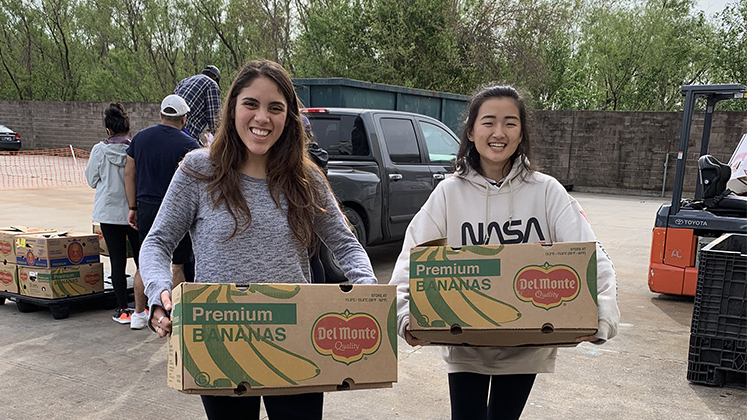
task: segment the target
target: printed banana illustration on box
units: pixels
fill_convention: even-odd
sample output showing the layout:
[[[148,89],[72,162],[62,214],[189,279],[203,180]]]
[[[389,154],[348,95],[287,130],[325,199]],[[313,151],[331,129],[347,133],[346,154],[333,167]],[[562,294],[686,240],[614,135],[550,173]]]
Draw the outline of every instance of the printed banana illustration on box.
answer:
[[[173,290],[172,334],[169,340],[168,384],[182,392],[212,395],[259,395],[303,393],[317,390],[332,391],[341,388],[366,388],[390,386],[396,379],[396,290],[393,286],[357,285],[348,290],[336,285],[283,284],[252,284],[244,288],[229,283],[217,284],[185,284]]]
[[[484,345],[562,345],[574,343],[576,337],[592,333],[597,329],[596,286],[596,244],[592,243],[523,244],[467,246],[457,249],[442,245],[414,247],[410,255],[410,331],[417,337],[434,343]]]
[[[29,296],[50,299],[55,299],[102,292],[104,291],[103,276],[103,263],[98,263],[90,264],[52,268],[42,268],[22,266],[18,266],[18,276],[20,293]]]

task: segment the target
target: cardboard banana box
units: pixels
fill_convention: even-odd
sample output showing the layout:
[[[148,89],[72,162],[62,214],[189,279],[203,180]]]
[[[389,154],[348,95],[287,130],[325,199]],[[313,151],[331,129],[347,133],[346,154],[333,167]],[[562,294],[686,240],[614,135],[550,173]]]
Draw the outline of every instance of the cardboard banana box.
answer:
[[[95,293],[104,292],[103,271],[103,264],[99,263],[51,268],[42,268],[22,266],[18,266],[18,278],[20,293],[27,296],[50,299],[56,299]]]
[[[253,284],[241,288],[233,284],[182,283],[173,290],[172,331],[168,347],[168,385],[182,392],[209,395],[278,395],[341,390],[390,387],[397,378],[396,287],[385,285]]]
[[[42,229],[27,227],[22,227],[10,226],[8,227],[0,227],[0,263],[5,263],[16,264],[16,255],[15,238],[19,235],[38,232],[53,232],[53,230],[47,229]]]
[[[94,234],[78,234],[66,232],[60,233],[44,233],[20,235],[15,237],[16,255],[16,264],[20,266],[27,266],[47,268],[96,263],[100,262],[98,236]]]
[[[455,250],[439,241],[437,246],[421,246],[412,248],[410,258],[410,329],[412,336],[438,344],[486,346],[573,346],[577,337],[594,334],[598,327],[596,272],[597,268],[596,247],[594,242],[575,243],[494,245],[466,246]]]
[[[18,281],[17,272],[17,268],[16,264],[0,262],[0,291],[4,291],[12,293],[19,293]]]

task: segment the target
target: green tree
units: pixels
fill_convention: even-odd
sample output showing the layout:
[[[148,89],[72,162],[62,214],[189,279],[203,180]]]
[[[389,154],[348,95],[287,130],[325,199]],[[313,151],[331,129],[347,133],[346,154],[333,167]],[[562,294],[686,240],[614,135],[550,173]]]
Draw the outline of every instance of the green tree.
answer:
[[[743,58],[747,56],[747,0],[742,0],[728,5],[716,17],[716,32],[714,46],[714,65],[711,72],[714,81],[720,83],[736,83],[747,84],[747,61]],[[726,110],[747,110],[747,101],[724,101],[719,104],[719,109]]]
[[[296,39],[293,58],[294,74],[299,77],[346,77],[356,79],[382,82],[377,76],[376,51],[372,34],[370,15],[367,10],[371,2],[366,0],[310,0],[305,3],[298,2],[301,32]]]
[[[693,13],[694,0],[409,0],[217,0],[0,0],[0,98],[32,100],[87,100],[158,101],[183,78],[198,73],[207,63],[220,67],[226,80],[231,80],[240,66],[250,59],[267,58],[281,63],[296,77],[341,77],[420,88],[468,94],[487,82],[511,83],[529,92],[536,109],[608,109],[677,110],[681,105],[680,84],[746,81],[747,69],[740,58],[745,56],[747,0],[732,4],[714,19]]]
[[[642,2],[630,1],[589,4],[584,20],[579,55],[586,59],[591,70],[589,89],[604,92],[603,100],[591,106],[595,109],[620,110],[624,109],[673,110],[681,106],[680,85],[707,81],[708,70],[712,62],[710,46],[713,31],[702,15],[691,16],[694,2],[690,0],[650,0]]]

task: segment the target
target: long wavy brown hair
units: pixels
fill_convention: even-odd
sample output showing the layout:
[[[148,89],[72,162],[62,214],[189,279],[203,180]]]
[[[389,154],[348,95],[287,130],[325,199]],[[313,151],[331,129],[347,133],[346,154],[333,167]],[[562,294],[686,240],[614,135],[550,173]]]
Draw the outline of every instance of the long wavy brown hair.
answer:
[[[288,206],[287,219],[291,229],[298,240],[308,248],[316,238],[313,229],[313,216],[318,211],[324,211],[326,200],[325,179],[309,158],[306,148],[307,140],[299,110],[299,101],[287,72],[277,63],[264,60],[249,61],[242,67],[232,84],[221,111],[221,122],[210,148],[211,174],[195,176],[208,181],[207,191],[211,196],[215,209],[223,202],[236,223],[229,239],[249,228],[252,219],[247,200],[241,192],[241,169],[248,156],[248,151],[236,129],[235,112],[238,94],[258,77],[266,77],[274,81],[287,102],[287,115],[284,129],[276,143],[268,150],[267,171],[267,184],[274,202],[279,208],[281,195],[285,197]]]

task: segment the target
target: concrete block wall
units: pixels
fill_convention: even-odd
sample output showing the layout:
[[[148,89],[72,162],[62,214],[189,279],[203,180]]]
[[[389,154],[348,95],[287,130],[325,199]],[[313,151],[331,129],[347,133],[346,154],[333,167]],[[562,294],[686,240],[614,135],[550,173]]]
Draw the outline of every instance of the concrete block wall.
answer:
[[[575,190],[609,192],[634,192],[639,191],[649,194],[661,193],[666,164],[666,191],[672,191],[676,168],[682,113],[676,112],[555,111],[539,111],[534,113],[533,140],[534,161],[547,173],[555,177],[565,185],[573,185]],[[712,125],[709,153],[724,163],[728,162],[742,135],[747,132],[747,112],[715,112]],[[692,122],[685,173],[685,191],[694,191],[697,174],[697,159],[699,155],[703,128],[704,113],[696,112]]]
[[[545,172],[557,178],[561,183],[574,186],[574,191],[621,192],[660,195],[664,180],[664,164],[669,149],[666,190],[671,191],[673,187],[682,114],[678,112],[553,111],[538,111],[533,113],[531,130],[534,161]],[[96,143],[106,138],[103,122],[103,112],[109,103],[86,102],[0,101],[0,122],[22,135],[23,150],[73,147],[88,150]],[[724,163],[728,161],[743,133],[747,133],[747,112],[717,112],[714,116],[709,153]],[[704,113],[696,112],[692,123],[684,191],[694,191],[697,173],[697,158],[699,154]],[[123,103],[130,117],[132,134],[158,122],[159,103]]]
[[[52,149],[73,147],[90,151],[94,144],[106,139],[107,135],[103,123],[104,111],[110,103],[88,102],[19,101],[0,101],[0,124],[7,126],[21,135],[22,150]],[[158,123],[160,104],[148,103],[122,103],[130,119],[132,137],[141,129]]]

